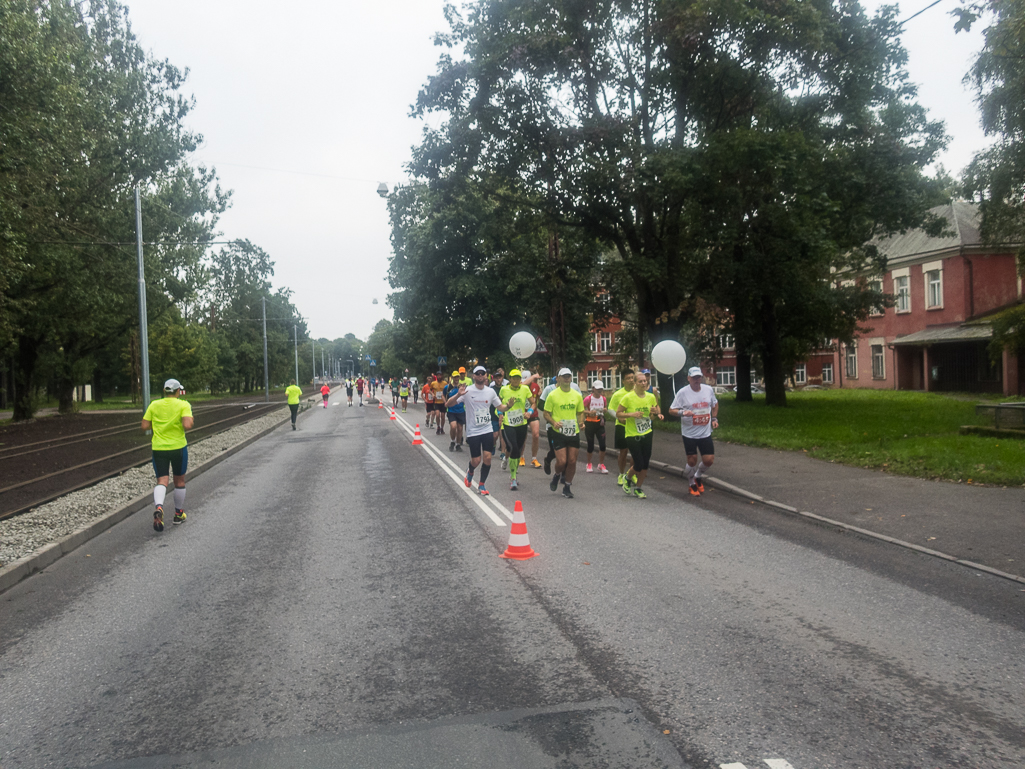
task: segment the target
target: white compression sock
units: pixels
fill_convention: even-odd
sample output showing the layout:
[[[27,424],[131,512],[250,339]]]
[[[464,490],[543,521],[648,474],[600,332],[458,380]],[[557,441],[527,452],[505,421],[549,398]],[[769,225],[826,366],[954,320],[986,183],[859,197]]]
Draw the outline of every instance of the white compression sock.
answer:
[[[184,510],[186,492],[186,488],[174,488],[174,505],[176,510]]]
[[[159,485],[154,488],[153,497],[155,506],[162,506],[164,502],[166,494],[166,487],[162,485]]]
[[[703,462],[699,462],[696,469],[695,477],[702,478],[704,474],[708,468]]]
[[[693,483],[696,476],[697,467],[687,464],[686,466],[686,470],[689,483]]]

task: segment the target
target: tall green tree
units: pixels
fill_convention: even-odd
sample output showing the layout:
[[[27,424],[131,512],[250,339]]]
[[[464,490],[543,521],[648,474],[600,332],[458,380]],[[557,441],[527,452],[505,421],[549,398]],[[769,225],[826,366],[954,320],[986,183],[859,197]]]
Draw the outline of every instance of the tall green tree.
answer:
[[[785,404],[783,376],[787,358],[830,332],[852,333],[862,308],[872,304],[861,288],[830,294],[829,269],[876,269],[870,252],[857,250],[874,235],[923,223],[930,185],[921,172],[944,142],[941,125],[928,121],[907,79],[893,8],[867,19],[858,3],[823,0],[660,0],[579,2],[575,0],[477,0],[464,16],[449,7],[451,32],[439,40],[466,55],[446,54],[418,98],[417,113],[447,116],[441,128],[430,130],[413,155],[412,169],[428,181],[461,175],[483,184],[492,178],[522,206],[535,206],[564,227],[580,229],[615,250],[619,259],[607,261],[607,284],[621,291],[624,277],[630,282],[629,304],[637,320],[639,357],[647,347],[645,335],[678,336],[694,294],[704,295],[732,312],[738,344],[764,359],[768,403]]]

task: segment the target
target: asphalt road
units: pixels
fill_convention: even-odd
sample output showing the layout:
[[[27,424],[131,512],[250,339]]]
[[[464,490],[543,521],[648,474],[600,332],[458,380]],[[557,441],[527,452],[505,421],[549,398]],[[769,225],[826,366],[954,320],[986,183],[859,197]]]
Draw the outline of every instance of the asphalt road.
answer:
[[[1025,596],[1021,586],[908,551],[795,520],[716,491],[692,502],[679,478],[651,476],[646,501],[623,496],[611,476],[577,474],[574,501],[550,492],[542,471],[521,468],[521,491],[513,498],[496,460],[489,501],[471,494],[458,479],[467,459],[425,431],[428,446],[412,447],[408,426],[375,408],[347,408],[344,404],[304,414],[297,432],[281,429],[189,483],[188,523],[155,534],[146,513],[139,513],[0,597],[0,767],[251,767],[753,767],[827,769],[1025,766]],[[535,558],[525,562],[502,560],[514,499],[522,499]]]

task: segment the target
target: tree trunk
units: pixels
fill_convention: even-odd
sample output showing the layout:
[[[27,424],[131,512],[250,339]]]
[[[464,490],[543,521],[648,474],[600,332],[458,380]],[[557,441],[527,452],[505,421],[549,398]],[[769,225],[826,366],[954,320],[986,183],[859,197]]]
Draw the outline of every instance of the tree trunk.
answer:
[[[36,341],[23,336],[19,340],[16,355],[16,364],[12,372],[16,396],[13,405],[13,421],[21,421],[30,419],[34,416],[33,380],[37,357],[37,348]]]
[[[741,402],[752,402],[753,398],[751,390],[751,356],[743,342],[739,338],[735,338],[736,352],[736,383],[735,387],[736,401]]]
[[[74,413],[76,409],[74,397],[75,386],[74,381],[64,376],[60,376],[58,383],[58,408],[60,414],[65,415]]]
[[[766,396],[766,405],[786,407],[785,373],[782,360],[781,344],[774,304],[771,296],[765,295],[762,300],[763,316],[763,360]]]

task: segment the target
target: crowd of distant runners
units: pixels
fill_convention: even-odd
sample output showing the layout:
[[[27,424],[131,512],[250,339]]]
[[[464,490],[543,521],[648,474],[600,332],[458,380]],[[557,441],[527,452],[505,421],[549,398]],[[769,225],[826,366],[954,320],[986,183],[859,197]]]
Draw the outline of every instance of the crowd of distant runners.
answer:
[[[622,387],[607,397],[603,382],[596,378],[585,396],[568,368],[562,368],[542,387],[541,375],[513,367],[509,372],[477,365],[468,373],[462,366],[446,377],[440,371],[427,377],[422,384],[407,376],[388,379],[351,377],[343,381],[348,407],[353,407],[354,391],[360,408],[364,405],[364,394],[391,393],[392,407],[407,411],[411,394],[415,405],[423,396],[427,429],[434,428],[437,435],[449,434],[449,452],[463,452],[466,445],[470,455],[463,482],[470,489],[476,476],[478,493],[486,497],[493,456],[498,453],[502,470],[508,472],[511,491],[519,488],[519,469],[528,466],[550,475],[549,489],[571,499],[582,435],[586,442],[585,473],[606,474],[606,418],[615,419],[613,446],[618,452],[617,483],[627,495],[645,500],[644,488],[653,448],[653,420],[664,420],[648,370],[622,372]],[[152,401],[142,419],[141,428],[152,433],[152,461],[157,483],[153,493],[155,531],[163,531],[167,487],[173,473],[174,525],[184,523],[188,453],[185,432],[195,424],[190,404],[181,397],[186,393],[178,379],[166,380],[162,398]],[[694,366],[688,370],[688,385],[677,391],[668,414],[680,420],[690,495],[699,496],[704,490],[703,479],[715,460],[712,431],[718,427],[718,402],[713,389],[704,383],[701,368]],[[291,429],[295,430],[302,390],[293,379],[285,392],[291,415]],[[542,421],[549,448],[542,461],[538,459]],[[331,389],[326,383],[320,389],[324,408],[328,406]]]

